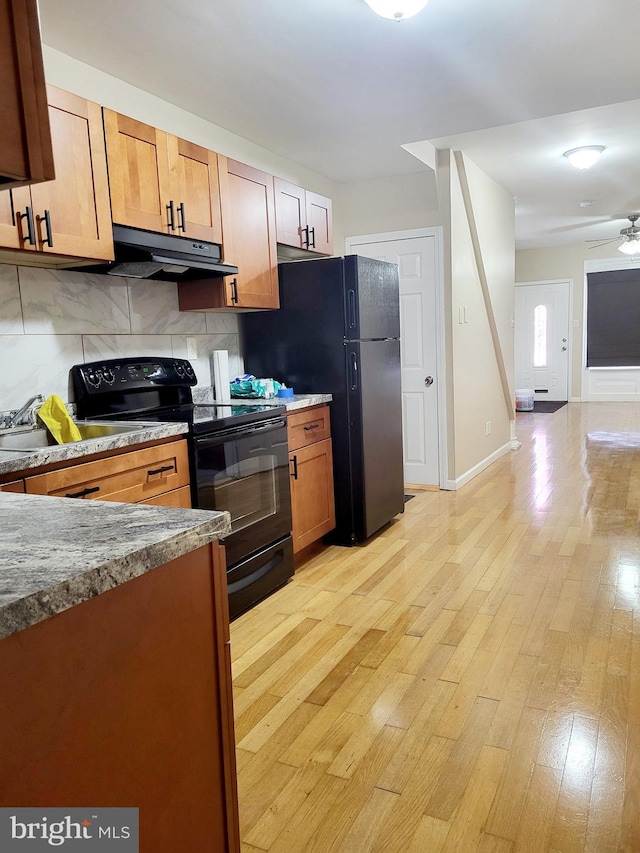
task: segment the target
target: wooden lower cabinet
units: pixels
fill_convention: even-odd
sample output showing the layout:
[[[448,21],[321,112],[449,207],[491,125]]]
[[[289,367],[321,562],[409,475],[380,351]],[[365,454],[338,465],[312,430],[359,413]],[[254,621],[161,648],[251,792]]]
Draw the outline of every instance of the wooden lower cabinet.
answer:
[[[27,629],[0,640],[0,684],[9,685],[0,704],[0,807],[49,807],[126,806],[139,808],[140,853],[240,851],[239,835],[227,595],[223,547],[216,543],[200,548]]]
[[[292,520],[293,524],[292,535],[294,552],[298,552],[335,528],[335,510],[332,447],[330,436],[329,406],[323,405],[291,413],[288,418],[289,457],[291,482]]]
[[[0,485],[0,491],[4,492],[25,493],[25,484],[23,479],[21,479],[8,482]]]
[[[186,503],[189,481],[189,470],[187,444],[185,439],[122,453],[107,458],[73,465],[45,473],[25,478],[26,493],[52,496],[129,502],[158,501],[159,497],[187,488],[178,496],[172,496],[168,501],[179,499],[181,503],[169,502],[162,505],[190,507],[190,503]]]
[[[160,506],[179,508],[192,508],[190,487],[189,486],[173,490],[162,494],[156,497],[137,502],[142,504]]]

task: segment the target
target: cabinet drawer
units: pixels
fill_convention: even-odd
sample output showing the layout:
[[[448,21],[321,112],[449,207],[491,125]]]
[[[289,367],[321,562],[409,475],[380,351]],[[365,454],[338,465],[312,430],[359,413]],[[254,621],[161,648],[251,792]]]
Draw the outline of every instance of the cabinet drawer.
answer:
[[[0,485],[0,492],[11,492],[24,493],[25,489],[24,480],[20,479],[20,480],[13,481]]]
[[[186,441],[181,440],[165,444],[121,454],[110,458],[81,464],[44,474],[26,478],[26,492],[33,494],[129,502],[138,502],[190,484]]]
[[[180,508],[192,508],[190,488],[186,486],[139,502],[140,504]]]
[[[291,413],[287,416],[288,430],[288,440],[289,450],[296,450],[312,443],[330,438],[330,421],[329,406],[325,404],[320,406]]]

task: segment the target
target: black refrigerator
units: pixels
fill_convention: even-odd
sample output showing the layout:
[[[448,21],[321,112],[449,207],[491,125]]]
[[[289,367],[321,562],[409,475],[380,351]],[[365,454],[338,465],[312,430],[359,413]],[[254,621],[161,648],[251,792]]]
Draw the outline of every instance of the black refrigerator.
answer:
[[[242,347],[247,371],[259,377],[271,377],[292,387],[295,393],[332,393],[331,421],[336,505],[336,528],[327,541],[348,545],[365,540],[404,510],[400,352],[399,285],[397,265],[352,254],[344,257],[289,262],[279,264],[280,310],[241,314]]]

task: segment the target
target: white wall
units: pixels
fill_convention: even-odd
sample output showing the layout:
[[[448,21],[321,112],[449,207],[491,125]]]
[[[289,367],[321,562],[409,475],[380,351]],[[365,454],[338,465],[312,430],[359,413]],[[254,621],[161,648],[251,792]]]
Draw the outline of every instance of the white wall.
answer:
[[[510,447],[513,412],[513,338],[512,325],[514,294],[514,208],[511,194],[464,157],[471,201],[504,366],[510,385],[511,409],[507,408],[489,322],[481,287],[459,175],[452,151],[440,151],[438,178],[443,209],[445,240],[446,354],[449,383],[447,403],[449,478],[461,483]]]
[[[441,225],[441,215],[439,209],[435,174],[432,170],[425,168],[419,172],[348,183],[340,186],[338,201],[345,236],[382,233]],[[336,242],[336,253],[340,251]]]
[[[572,280],[572,318],[571,322],[570,397],[573,401],[588,400],[624,399],[635,400],[640,399],[640,370],[613,371],[595,370],[585,370],[583,353],[585,282],[585,264],[610,258],[612,267],[617,266],[622,262],[627,267],[633,263],[616,251],[616,243],[591,249],[587,243],[576,243],[566,246],[521,250],[516,253],[515,280],[519,282],[558,280]]]

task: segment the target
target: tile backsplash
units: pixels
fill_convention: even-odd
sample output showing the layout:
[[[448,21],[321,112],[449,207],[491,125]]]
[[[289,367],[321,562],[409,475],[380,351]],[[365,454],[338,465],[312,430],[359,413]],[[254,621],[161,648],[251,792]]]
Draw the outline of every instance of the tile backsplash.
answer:
[[[229,350],[230,374],[234,376],[245,372],[240,352],[237,315],[222,313],[179,312],[176,283],[159,281],[123,279],[86,272],[73,272],[0,264],[0,410],[16,409],[33,393],[58,394],[66,401],[72,400],[68,377],[70,366],[81,362],[125,356],[164,356],[187,357],[187,337],[195,339],[198,357],[191,360],[201,389],[212,385],[211,354],[216,349]]]

